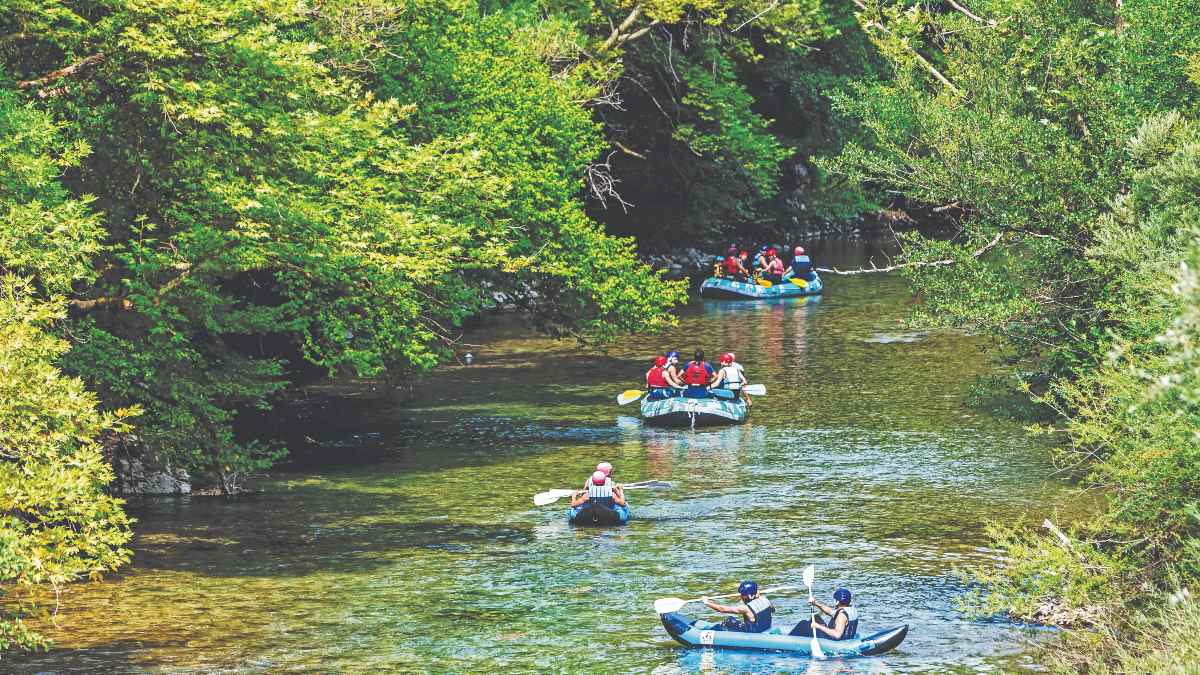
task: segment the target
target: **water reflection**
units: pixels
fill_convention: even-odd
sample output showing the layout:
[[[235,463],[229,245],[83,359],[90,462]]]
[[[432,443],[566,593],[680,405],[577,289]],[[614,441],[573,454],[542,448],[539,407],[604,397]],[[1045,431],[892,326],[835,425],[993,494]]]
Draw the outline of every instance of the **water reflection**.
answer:
[[[422,387],[416,406],[356,406],[303,432],[316,441],[309,454],[334,461],[367,444],[374,453],[369,463],[346,461],[281,472],[262,495],[240,500],[155,500],[140,507],[135,561],[127,572],[100,583],[70,587],[52,634],[60,646],[47,654],[22,656],[5,663],[10,672],[479,672],[568,672],[592,669],[580,656],[603,651],[611,672],[970,672],[1028,667],[1027,642],[1041,633],[1003,623],[967,621],[953,603],[966,586],[951,574],[953,567],[993,560],[983,529],[987,519],[1031,519],[1053,507],[1063,486],[1051,480],[1046,448],[1015,423],[965,405],[972,381],[993,371],[979,338],[955,333],[906,334],[899,327],[909,295],[898,278],[829,278],[825,298],[751,302],[695,302],[682,312],[679,326],[655,335],[623,339],[599,354],[572,342],[532,337],[520,322],[494,325],[468,339],[482,345],[474,365],[448,367]],[[838,584],[852,588],[867,630],[905,623],[913,627],[900,650],[880,658],[817,662],[786,655],[686,649],[670,640],[651,609],[655,597],[719,594],[746,577],[771,585],[796,583],[806,564],[818,566],[818,593],[826,597]],[[744,426],[695,431],[646,428],[637,417],[637,406],[617,407],[615,395],[640,383],[649,357],[668,348],[736,351],[751,380],[768,386]],[[634,519],[627,528],[586,530],[566,526],[563,503],[535,508],[530,497],[541,490],[578,485],[599,459],[613,461],[622,480],[663,479],[676,487],[630,493]],[[820,265],[853,265],[870,250],[833,245],[815,254]],[[783,622],[807,616],[805,595],[774,595]]]

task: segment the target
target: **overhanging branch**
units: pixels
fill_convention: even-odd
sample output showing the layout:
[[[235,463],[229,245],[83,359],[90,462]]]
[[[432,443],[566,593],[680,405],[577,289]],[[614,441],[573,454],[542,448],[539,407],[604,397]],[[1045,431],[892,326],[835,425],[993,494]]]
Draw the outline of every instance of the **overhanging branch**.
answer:
[[[956,263],[957,259],[944,259],[933,261],[916,261],[880,267],[876,266],[872,260],[870,268],[862,268],[851,270],[840,270],[836,268],[814,268],[819,272],[845,276],[852,275],[890,272],[906,268],[912,268],[946,266]],[[971,259],[977,259],[995,247],[1002,239],[1004,232],[1000,232],[992,240],[971,254]]]

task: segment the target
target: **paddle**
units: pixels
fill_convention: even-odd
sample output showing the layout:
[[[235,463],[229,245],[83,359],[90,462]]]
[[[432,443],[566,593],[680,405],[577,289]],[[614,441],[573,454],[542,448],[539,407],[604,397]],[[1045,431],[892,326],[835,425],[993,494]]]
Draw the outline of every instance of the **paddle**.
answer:
[[[744,392],[751,395],[766,395],[766,388],[764,384],[750,384],[742,388]]]
[[[622,406],[640,399],[647,392],[642,390],[626,390],[620,394],[617,398],[618,405],[622,405]]]
[[[536,494],[533,499],[535,506],[545,506],[556,502],[565,497],[569,497],[575,494],[576,490],[568,489],[554,489]],[[655,480],[647,480],[623,485],[624,489],[670,488],[674,486],[670,482]]]
[[[705,598],[698,598],[685,600],[677,598],[660,598],[655,601],[654,606],[655,610],[659,615],[677,611],[687,604],[696,602],[700,602]],[[762,591],[763,594],[772,593],[800,588],[796,586],[781,586]],[[740,597],[739,594],[734,594],[710,597],[723,598]]]
[[[801,288],[807,288],[808,283],[804,278],[790,277],[789,281]]]
[[[820,645],[815,628],[815,609],[810,605],[810,628],[812,635],[810,646],[811,657],[818,659],[823,659],[825,658]],[[812,586],[815,575],[815,566],[810,564],[803,570],[803,583],[808,588],[810,599],[810,604],[814,597],[812,591]]]
[[[773,285],[771,281],[763,279],[758,279],[757,281],[758,285],[762,286],[765,288],[769,288]]]

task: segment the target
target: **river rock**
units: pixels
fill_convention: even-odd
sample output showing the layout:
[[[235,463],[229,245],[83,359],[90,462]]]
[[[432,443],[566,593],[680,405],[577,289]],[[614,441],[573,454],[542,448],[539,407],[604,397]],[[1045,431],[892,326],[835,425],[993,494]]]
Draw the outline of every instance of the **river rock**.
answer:
[[[113,461],[114,475],[114,491],[119,494],[140,496],[149,495],[174,495],[191,494],[192,489],[189,475],[186,471],[152,466],[139,458],[118,458]]]

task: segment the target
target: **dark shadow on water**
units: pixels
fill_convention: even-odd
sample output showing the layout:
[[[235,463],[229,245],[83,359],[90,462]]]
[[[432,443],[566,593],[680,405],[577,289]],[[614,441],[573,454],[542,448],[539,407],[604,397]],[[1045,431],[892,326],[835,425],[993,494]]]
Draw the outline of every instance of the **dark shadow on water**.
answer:
[[[187,646],[187,640],[154,641],[130,639],[102,644],[82,649],[71,649],[53,648],[46,652],[32,653],[6,654],[4,664],[0,671],[13,675],[80,674],[93,675],[99,673],[111,674],[142,673],[155,669],[155,664],[146,660],[145,655],[148,650],[167,648],[183,648]]]

